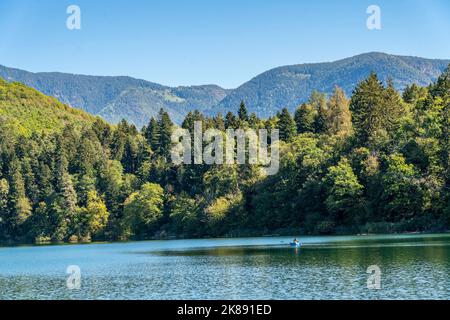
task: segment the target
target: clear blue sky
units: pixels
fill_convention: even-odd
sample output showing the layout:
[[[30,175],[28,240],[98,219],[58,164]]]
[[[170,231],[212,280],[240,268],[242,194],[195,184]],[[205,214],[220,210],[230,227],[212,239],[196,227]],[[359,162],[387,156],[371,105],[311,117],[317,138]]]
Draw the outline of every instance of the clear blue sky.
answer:
[[[32,71],[55,71],[99,75],[127,75],[169,85],[189,85],[214,83],[229,88],[235,87],[264,71],[277,66],[300,63],[330,61],[370,51],[375,51],[432,58],[450,58],[450,0],[316,0],[312,1],[296,0],[117,0],[104,1],[100,0],[0,0],[0,64]],[[366,8],[373,3],[381,7],[382,30],[369,31],[366,27]],[[81,30],[71,31],[66,28],[66,7],[76,3],[81,9]]]

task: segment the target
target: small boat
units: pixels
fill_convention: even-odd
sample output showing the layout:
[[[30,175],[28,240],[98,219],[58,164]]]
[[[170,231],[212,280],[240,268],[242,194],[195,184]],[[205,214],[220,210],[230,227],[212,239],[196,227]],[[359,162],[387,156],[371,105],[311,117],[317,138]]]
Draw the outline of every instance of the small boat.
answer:
[[[301,246],[300,242],[292,242],[291,241],[290,246],[293,247],[299,248]]]

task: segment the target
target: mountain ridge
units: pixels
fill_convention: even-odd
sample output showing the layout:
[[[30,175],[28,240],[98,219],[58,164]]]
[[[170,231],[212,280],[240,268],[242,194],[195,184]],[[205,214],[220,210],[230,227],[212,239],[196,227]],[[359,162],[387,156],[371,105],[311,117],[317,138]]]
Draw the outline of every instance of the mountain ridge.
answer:
[[[231,111],[236,112],[240,101],[244,100],[250,112],[255,112],[262,117],[270,117],[283,107],[287,107],[291,112],[301,103],[306,102],[312,91],[316,90],[330,94],[335,85],[342,87],[348,96],[350,95],[355,86],[372,72],[376,72],[381,80],[385,82],[391,77],[395,87],[402,91],[406,85],[414,83],[421,85],[427,85],[436,79],[450,62],[450,60],[420,58],[416,57],[391,55],[379,52],[370,52],[339,60],[328,62],[300,64],[283,66],[271,69],[258,75],[234,90],[215,107],[206,111],[210,114]]]
[[[235,89],[225,89],[215,84],[171,87],[145,80],[124,76],[95,76],[54,72],[30,72],[19,69],[0,66],[0,76],[9,81],[18,81],[56,98],[64,103],[102,117],[113,124],[124,118],[139,127],[145,125],[151,117],[155,117],[160,108],[164,108],[175,122],[180,123],[188,112],[197,109],[209,115],[214,115],[220,112],[224,114],[229,111],[236,112],[241,101],[245,102],[249,111],[257,113],[261,117],[270,117],[285,106],[292,112],[300,103],[306,102],[313,89],[330,94],[335,85],[341,86],[348,96],[357,84],[372,72],[376,72],[381,80],[385,82],[391,77],[396,88],[402,91],[406,85],[414,83],[425,86],[434,81],[450,62],[444,59],[431,59],[409,56],[393,55],[380,52],[370,52],[334,61],[281,66],[266,71],[254,77]]]
[[[9,82],[16,81],[38,90],[47,95],[53,96],[62,102],[95,115],[99,115],[109,122],[116,123],[125,118],[139,127],[147,123],[149,118],[157,115],[160,108],[165,108],[176,122],[181,122],[188,111],[194,108],[204,109],[219,102],[229,92],[217,85],[205,85],[170,87],[145,80],[137,79],[127,76],[96,76],[55,72],[39,72],[35,73],[15,68],[10,68],[0,65],[0,76]]]

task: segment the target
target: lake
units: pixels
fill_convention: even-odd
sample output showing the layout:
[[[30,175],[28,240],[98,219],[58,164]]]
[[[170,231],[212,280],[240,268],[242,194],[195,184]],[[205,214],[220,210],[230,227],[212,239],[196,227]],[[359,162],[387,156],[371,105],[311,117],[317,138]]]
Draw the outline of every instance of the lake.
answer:
[[[0,299],[7,299],[450,299],[450,234],[425,235],[338,236],[298,237],[303,246],[299,249],[288,247],[293,237],[183,240],[48,246],[0,247]],[[66,282],[70,275],[65,272],[70,265],[77,265],[81,272],[80,289],[68,287]],[[368,277],[375,277],[366,271],[371,266],[377,266],[382,273],[378,278],[381,289],[368,289]]]

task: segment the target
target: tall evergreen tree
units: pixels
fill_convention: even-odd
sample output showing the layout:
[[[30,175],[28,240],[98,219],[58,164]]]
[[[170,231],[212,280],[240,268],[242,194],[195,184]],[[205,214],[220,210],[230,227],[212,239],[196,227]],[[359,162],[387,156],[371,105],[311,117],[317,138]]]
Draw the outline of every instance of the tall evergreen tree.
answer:
[[[78,207],[77,204],[77,195],[74,188],[72,179],[70,175],[66,172],[62,176],[60,189],[61,191],[60,195],[62,199],[63,209],[68,219],[72,219],[76,215]]]
[[[158,115],[158,124],[160,132],[159,145],[159,154],[167,160],[170,156],[171,144],[172,146],[171,137],[173,128],[173,124],[168,113],[161,108]]]
[[[125,144],[124,149],[124,153],[121,161],[126,173],[130,173],[134,174],[136,171],[138,167],[138,148],[139,148],[137,139],[133,137],[128,137]]]
[[[0,233],[4,236],[0,236],[0,239],[5,238],[10,232],[8,229],[8,224],[9,212],[8,208],[9,192],[9,184],[7,180],[3,178],[0,178]]]
[[[441,126],[442,128],[440,136],[440,143],[442,151],[441,154],[442,164],[445,169],[444,170],[445,188],[450,189],[450,118],[450,64],[443,73],[438,79],[435,84],[431,86],[430,93],[433,98],[434,102],[442,104],[442,109]],[[450,195],[447,200],[450,208]],[[450,212],[450,209],[447,210]]]
[[[144,135],[148,144],[149,144],[152,150],[152,151],[156,152],[159,150],[160,130],[159,126],[156,120],[152,117],[150,120],[148,125],[145,130]]]
[[[431,86],[430,92],[433,97],[439,96],[443,98],[448,98],[450,94],[450,64],[446,69],[439,77],[435,84],[431,85]]]
[[[312,106],[316,112],[316,116],[314,124],[316,134],[317,133],[325,133],[326,131],[327,109],[327,99],[325,93],[321,93],[317,91],[313,91],[307,103]]]
[[[389,135],[395,128],[398,122],[402,109],[401,100],[398,94],[391,84],[385,89],[374,72],[368,78],[360,83],[356,88],[351,99],[350,108],[352,114],[353,122],[357,138],[360,144],[365,145],[369,144],[383,136]]]
[[[302,134],[300,133],[313,132],[315,131],[315,123],[317,115],[317,112],[312,105],[308,104],[302,104],[296,109],[294,117],[295,123],[296,123],[297,133]]]
[[[333,135],[346,136],[350,135],[352,131],[352,124],[351,113],[349,109],[349,102],[345,95],[344,91],[340,88],[336,86],[332,96],[330,98],[328,105],[327,125],[326,126],[329,133]]]
[[[214,127],[217,129],[221,131],[224,131],[225,129],[225,121],[222,114],[219,112],[214,118]]]
[[[241,122],[248,122],[249,118],[248,115],[248,111],[245,105],[244,101],[241,101],[238,112],[238,116]]]
[[[225,121],[225,125],[226,129],[237,129],[238,127],[238,122],[235,115],[231,112],[229,112],[226,114]]]
[[[405,89],[402,96],[403,99],[406,103],[415,104],[420,100],[426,98],[427,93],[427,89],[419,86],[415,83],[411,84],[413,85],[408,85]]]
[[[280,139],[287,142],[291,141],[295,136],[297,131],[296,124],[292,117],[287,109],[288,108],[283,108],[279,116],[278,124],[278,128],[280,132]]]
[[[10,164],[10,205],[12,216],[11,222],[13,230],[17,230],[16,228],[21,226],[31,216],[32,210],[31,204],[29,200],[26,195],[25,184],[22,175],[21,168],[19,160],[16,157]]]
[[[204,115],[199,112],[198,110],[194,110],[194,111],[188,113],[182,123],[182,128],[186,129],[193,134],[195,122],[202,122],[202,125],[206,126],[205,125],[205,119]]]
[[[260,120],[254,111],[250,115],[248,122],[250,127],[251,128],[256,129],[254,130],[258,129],[260,121]]]

